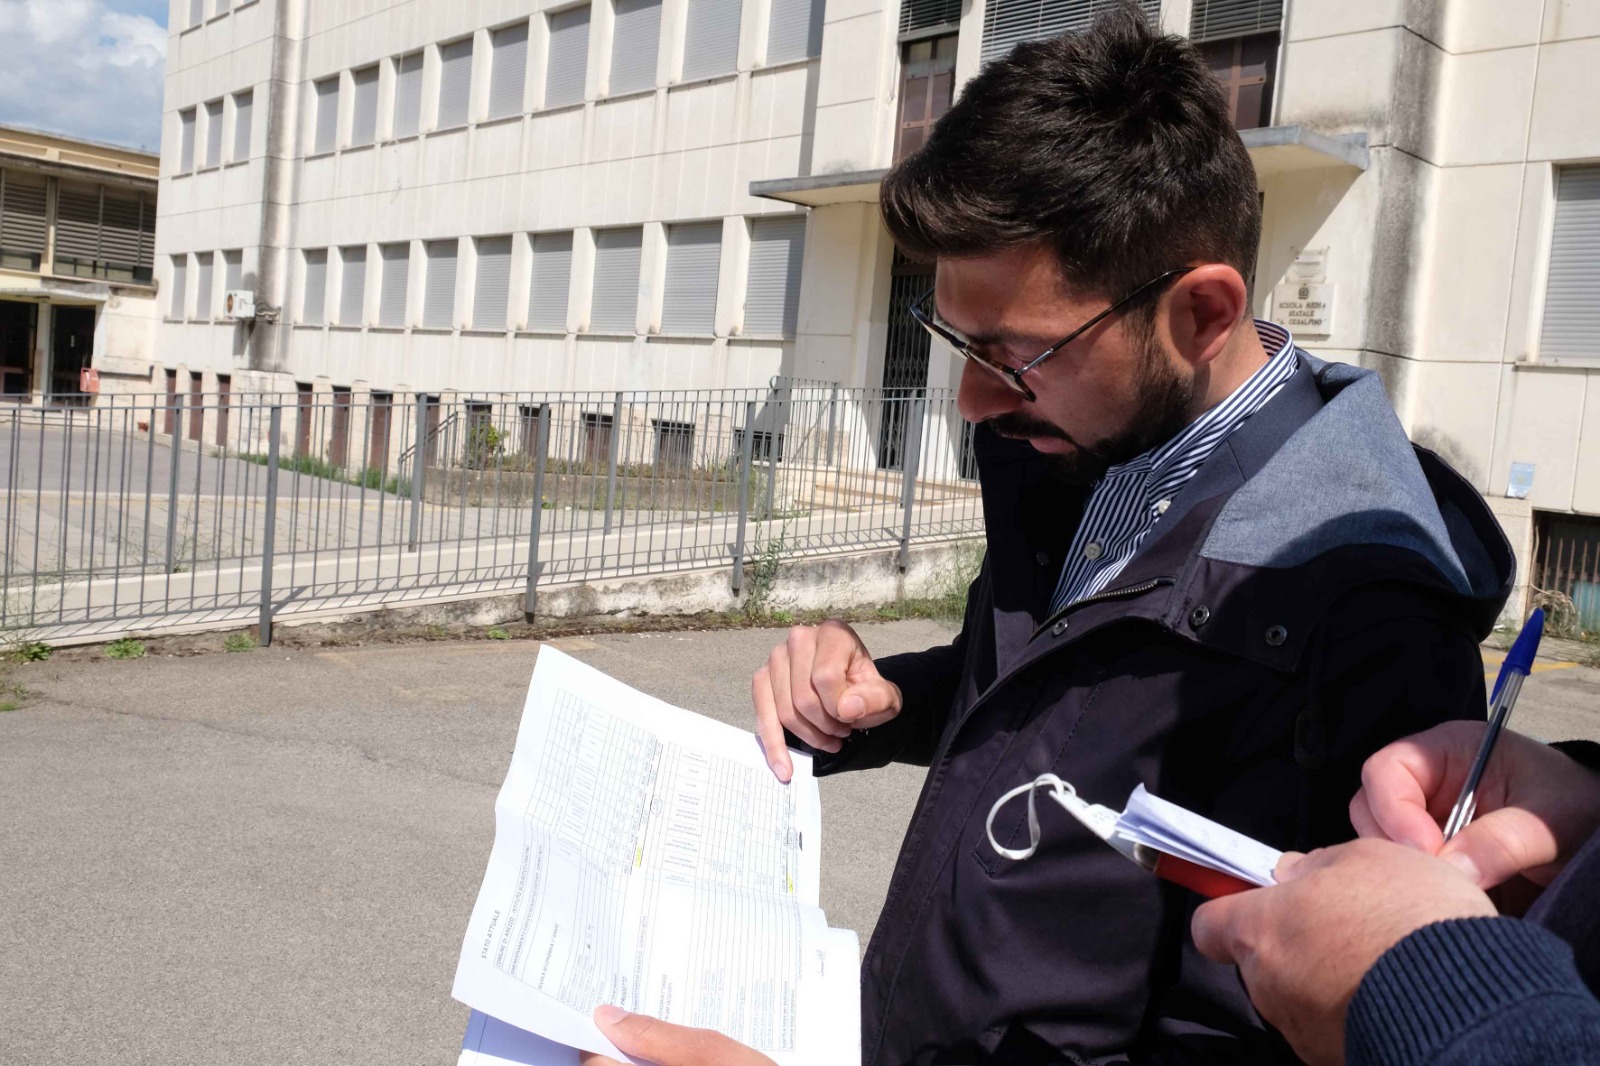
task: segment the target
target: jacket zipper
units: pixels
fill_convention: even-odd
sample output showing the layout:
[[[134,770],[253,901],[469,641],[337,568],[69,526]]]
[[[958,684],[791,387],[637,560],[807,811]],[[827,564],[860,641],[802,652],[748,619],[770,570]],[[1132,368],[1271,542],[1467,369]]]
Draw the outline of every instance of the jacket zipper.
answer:
[[[1172,578],[1163,577],[1148,580],[1138,584],[1101,592],[1092,596],[1073,602],[1047,618],[1039,625],[1030,637],[1030,643],[1065,614],[1077,608],[1105,601],[1144,593],[1161,586],[1174,583]]]

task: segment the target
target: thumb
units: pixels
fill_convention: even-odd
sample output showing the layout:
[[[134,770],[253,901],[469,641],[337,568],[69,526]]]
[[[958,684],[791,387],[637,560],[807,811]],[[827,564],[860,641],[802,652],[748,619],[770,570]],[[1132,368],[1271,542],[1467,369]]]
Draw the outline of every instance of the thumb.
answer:
[[[633,1014],[611,1005],[601,1005],[594,1011],[594,1019],[604,1035],[630,1058],[642,1059],[665,1066],[708,1066],[726,1057],[717,1043],[726,1039],[708,1030],[691,1028],[668,1023],[646,1015]]]
[[[1235,917],[1239,905],[1249,893],[1221,897],[1202,904],[1194,913],[1191,923],[1191,932],[1196,948],[1209,959],[1224,964],[1233,964],[1237,961],[1233,943]]]
[[[1525,872],[1555,862],[1559,856],[1559,845],[1549,827],[1540,818],[1528,811],[1514,807],[1505,807],[1476,818],[1444,845],[1437,856],[1449,862],[1474,880],[1481,889],[1489,889]]]
[[[838,704],[838,718],[856,728],[871,728],[895,717],[901,709],[902,693],[898,686],[882,677],[870,659],[863,657],[850,668],[848,686],[841,695]]]

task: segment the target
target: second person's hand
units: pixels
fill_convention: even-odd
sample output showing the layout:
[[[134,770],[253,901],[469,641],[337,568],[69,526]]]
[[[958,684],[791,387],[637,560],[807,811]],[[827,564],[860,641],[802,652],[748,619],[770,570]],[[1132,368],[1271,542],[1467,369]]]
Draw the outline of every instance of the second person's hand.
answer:
[[[879,674],[870,654],[854,630],[842,621],[830,620],[816,626],[797,626],[789,629],[786,641],[774,648],[766,663],[756,671],[751,686],[758,733],[770,767],[781,781],[790,781],[793,770],[784,735],[785,728],[814,749],[836,753],[853,729],[868,729],[888,721],[900,712],[903,699],[899,688]]]

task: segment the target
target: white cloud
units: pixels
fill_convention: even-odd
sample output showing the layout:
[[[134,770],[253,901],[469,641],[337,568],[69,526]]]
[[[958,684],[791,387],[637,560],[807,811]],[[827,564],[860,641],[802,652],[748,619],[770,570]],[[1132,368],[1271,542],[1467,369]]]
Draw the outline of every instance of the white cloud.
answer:
[[[119,11],[107,0],[0,0],[0,39],[7,43],[5,60],[0,65],[0,122],[155,150],[159,150],[167,31],[149,17]]]

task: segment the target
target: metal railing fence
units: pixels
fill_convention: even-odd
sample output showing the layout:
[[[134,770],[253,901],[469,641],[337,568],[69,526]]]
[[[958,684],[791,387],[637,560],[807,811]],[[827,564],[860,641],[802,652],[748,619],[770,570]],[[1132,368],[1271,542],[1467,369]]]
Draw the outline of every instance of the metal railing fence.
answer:
[[[49,641],[198,624],[225,627],[259,620],[265,643],[273,620],[291,614],[522,589],[531,615],[539,585],[727,566],[735,594],[752,559],[899,546],[902,567],[912,542],[980,535],[983,527],[970,435],[950,391],[867,390],[776,378],[772,389],[457,395],[195,393],[101,396],[93,406],[51,409],[0,404],[0,480],[5,498],[0,540],[0,634]]]

